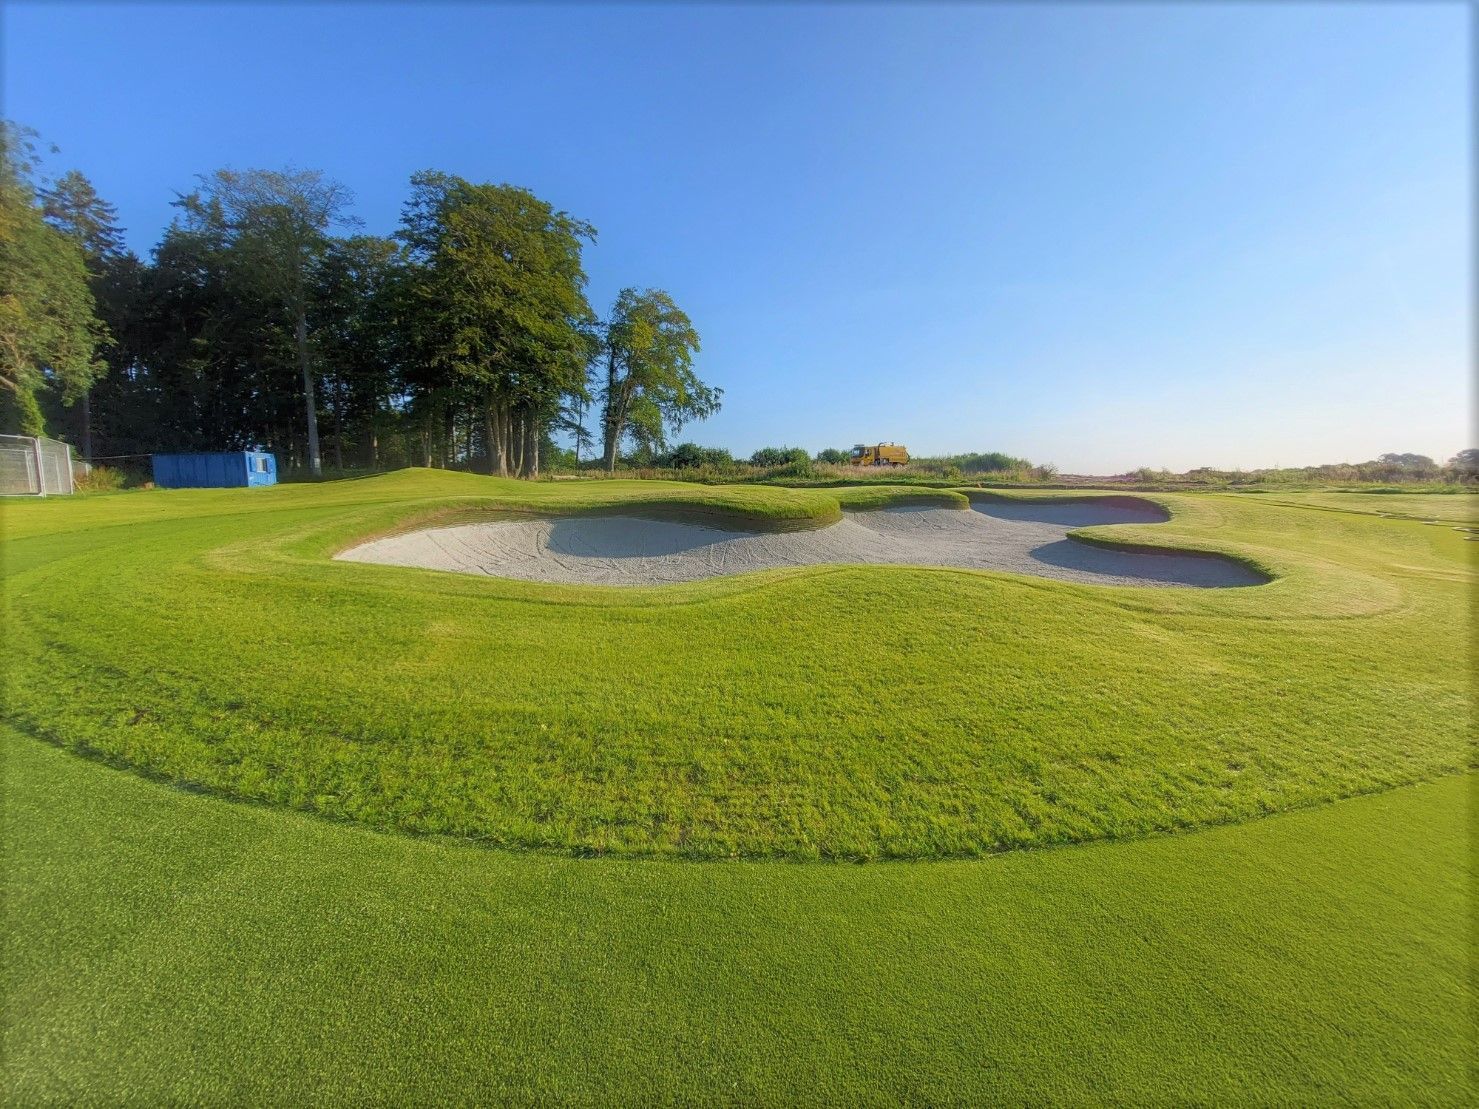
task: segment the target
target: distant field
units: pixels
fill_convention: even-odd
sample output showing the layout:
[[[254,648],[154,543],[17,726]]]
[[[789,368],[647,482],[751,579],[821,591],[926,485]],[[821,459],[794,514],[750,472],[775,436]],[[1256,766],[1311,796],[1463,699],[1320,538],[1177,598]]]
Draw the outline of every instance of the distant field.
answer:
[[[324,1100],[402,1100],[434,1077],[475,1098],[782,1101],[1264,1097],[1453,1100],[1463,1089],[1464,770],[1472,766],[1467,614],[1479,548],[1454,529],[1345,509],[1407,497],[1157,494],[1171,521],[1088,529],[1093,541],[1224,552],[1267,570],[1271,584],[1224,590],[1118,588],[982,571],[891,566],[805,567],[649,589],[552,585],[329,560],[350,543],[420,523],[516,509],[556,512],[677,503],[771,527],[809,527],[901,493],[618,482],[526,484],[443,472],[409,471],[361,480],[250,491],[157,491],[5,505],[7,899],[4,1075],[11,1100],[282,1100],[304,1092],[280,1060],[305,1060],[301,1080]]]

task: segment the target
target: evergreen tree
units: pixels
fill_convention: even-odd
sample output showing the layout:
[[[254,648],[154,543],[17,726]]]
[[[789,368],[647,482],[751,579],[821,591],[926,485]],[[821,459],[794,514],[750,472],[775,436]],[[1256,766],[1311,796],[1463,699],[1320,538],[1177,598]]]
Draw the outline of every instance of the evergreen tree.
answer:
[[[87,177],[74,168],[53,183],[39,190],[43,216],[49,224],[80,245],[85,257],[96,310],[110,336],[129,325],[125,314],[117,310],[127,306],[110,300],[108,294],[117,290],[117,283],[107,280],[113,267],[126,263],[122,231],[118,225],[116,208],[101,198]],[[91,462],[93,455],[93,421],[92,400],[95,386],[89,386],[80,396],[78,427],[82,457]],[[104,344],[101,354],[103,361],[97,380],[104,380],[111,372],[118,352],[111,341]]]

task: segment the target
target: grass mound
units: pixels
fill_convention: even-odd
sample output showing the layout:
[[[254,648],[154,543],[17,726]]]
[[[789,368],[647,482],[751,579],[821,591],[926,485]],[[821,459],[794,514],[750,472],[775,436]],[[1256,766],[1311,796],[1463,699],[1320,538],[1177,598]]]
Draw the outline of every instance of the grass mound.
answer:
[[[1085,586],[994,573],[878,567],[783,570],[656,589],[612,590],[476,579],[328,560],[348,543],[422,521],[496,510],[555,512],[688,504],[777,526],[811,526],[890,493],[620,482],[528,484],[411,470],[373,479],[255,491],[161,491],[6,506],[8,718],[28,733],[180,783],[389,828],[573,852],[817,858],[935,857],[1139,834],[1225,822],[1429,778],[1467,765],[1464,607],[1476,548],[1451,529],[1363,513],[1322,511],[1234,496],[1160,496],[1173,518],[1152,527],[1088,528],[1087,539],[1225,553],[1272,572],[1277,581],[1246,591],[1155,591]]]

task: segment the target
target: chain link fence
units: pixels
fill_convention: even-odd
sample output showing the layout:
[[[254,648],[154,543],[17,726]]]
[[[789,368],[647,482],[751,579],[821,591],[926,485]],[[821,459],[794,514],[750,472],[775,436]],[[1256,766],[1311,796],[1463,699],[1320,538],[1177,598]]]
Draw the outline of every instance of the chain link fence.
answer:
[[[24,495],[69,494],[75,491],[74,473],[70,446],[52,439],[0,435],[0,495]]]

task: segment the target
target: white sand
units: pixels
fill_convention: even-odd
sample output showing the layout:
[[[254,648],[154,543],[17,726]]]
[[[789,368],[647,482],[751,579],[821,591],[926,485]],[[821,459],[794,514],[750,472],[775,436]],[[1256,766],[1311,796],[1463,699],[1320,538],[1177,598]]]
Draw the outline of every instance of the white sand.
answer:
[[[843,520],[820,529],[761,533],[722,529],[706,524],[619,515],[516,519],[425,529],[369,542],[339,553],[338,559],[461,572],[532,581],[608,585],[644,585],[680,582],[778,567],[823,564],[896,564],[1004,570],[1064,580],[1119,585],[1223,587],[1259,584],[1265,579],[1239,562],[1217,556],[1137,553],[1109,550],[1065,538],[1069,529],[1099,524],[1156,522],[1165,518],[1161,510],[1145,501],[1144,508],[1123,502],[1036,504],[977,502],[972,510],[905,507],[847,514]]]

